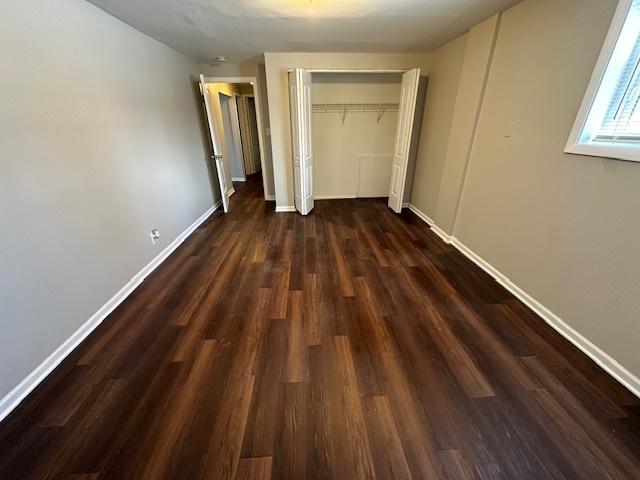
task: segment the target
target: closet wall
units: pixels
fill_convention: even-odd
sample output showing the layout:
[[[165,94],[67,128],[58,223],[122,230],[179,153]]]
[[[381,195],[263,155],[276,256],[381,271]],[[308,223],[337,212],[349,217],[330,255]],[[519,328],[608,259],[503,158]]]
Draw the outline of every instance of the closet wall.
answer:
[[[386,111],[378,120],[379,112],[347,112],[343,119],[343,113],[326,113],[313,111],[314,186],[316,199],[329,198],[346,198],[387,196],[389,183],[397,120],[397,111]],[[313,73],[312,101],[315,105],[324,104],[345,104],[398,103],[400,99],[401,74],[386,74]]]

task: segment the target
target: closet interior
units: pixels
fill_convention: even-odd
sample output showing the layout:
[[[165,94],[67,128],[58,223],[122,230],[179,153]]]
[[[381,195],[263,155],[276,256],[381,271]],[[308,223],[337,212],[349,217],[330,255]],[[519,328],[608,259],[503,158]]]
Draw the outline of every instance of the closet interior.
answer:
[[[402,73],[373,73],[313,72],[312,77],[312,135],[314,162],[314,199],[362,198],[387,197],[389,193],[396,136],[402,80]]]

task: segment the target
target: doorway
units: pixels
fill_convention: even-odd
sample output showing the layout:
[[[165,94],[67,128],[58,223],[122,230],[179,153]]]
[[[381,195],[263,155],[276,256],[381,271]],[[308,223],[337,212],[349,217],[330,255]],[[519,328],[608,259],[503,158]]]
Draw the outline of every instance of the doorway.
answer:
[[[240,125],[238,119],[238,113],[236,95],[231,96],[225,93],[218,92],[222,116],[222,125],[224,133],[224,146],[223,151],[225,151],[228,161],[232,182],[242,182],[246,181],[246,176],[241,138]]]
[[[425,80],[421,82],[420,69],[404,71],[317,71],[297,69],[289,73],[289,82],[295,209],[305,216],[313,209],[315,199],[373,197],[388,197],[388,207],[399,214],[409,195],[424,103]]]
[[[261,170],[260,153],[260,148],[256,112],[255,97],[252,95],[244,94],[237,97],[238,105],[238,116],[242,142],[242,147],[244,154],[244,168],[248,176]]]
[[[220,187],[221,199],[225,213],[229,210],[231,203],[230,197],[243,182],[256,179],[262,187],[263,195],[266,199],[265,189],[263,143],[259,94],[254,77],[238,78],[213,78],[200,75],[201,87],[213,150],[211,157],[215,165]]]

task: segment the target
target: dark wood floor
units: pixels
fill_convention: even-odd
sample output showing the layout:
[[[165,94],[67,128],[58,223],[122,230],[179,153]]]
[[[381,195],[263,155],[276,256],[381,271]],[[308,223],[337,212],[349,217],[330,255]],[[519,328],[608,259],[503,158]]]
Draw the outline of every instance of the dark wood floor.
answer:
[[[541,321],[523,305],[450,246],[444,244],[410,212],[397,217],[379,200],[318,201],[313,215],[273,214],[273,204],[262,201],[259,178],[237,188],[230,215],[217,214],[203,225],[55,371],[0,426],[0,478],[209,479],[395,478],[452,479],[640,479],[640,402]]]

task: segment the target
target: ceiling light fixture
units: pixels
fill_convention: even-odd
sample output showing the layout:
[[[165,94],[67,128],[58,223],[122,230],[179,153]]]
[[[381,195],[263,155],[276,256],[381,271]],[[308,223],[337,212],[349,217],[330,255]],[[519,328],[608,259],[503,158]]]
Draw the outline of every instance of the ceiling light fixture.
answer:
[[[365,16],[370,12],[377,10],[374,8],[375,0],[262,0],[235,0],[234,4],[239,3],[246,6],[250,5],[252,14],[257,17],[262,16],[281,18],[328,18],[333,19],[361,17]],[[419,2],[425,0],[402,0],[405,2]],[[232,13],[231,8],[228,13]],[[219,2],[223,4],[226,2]]]

